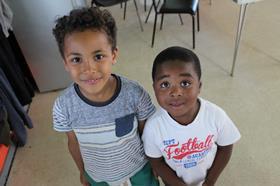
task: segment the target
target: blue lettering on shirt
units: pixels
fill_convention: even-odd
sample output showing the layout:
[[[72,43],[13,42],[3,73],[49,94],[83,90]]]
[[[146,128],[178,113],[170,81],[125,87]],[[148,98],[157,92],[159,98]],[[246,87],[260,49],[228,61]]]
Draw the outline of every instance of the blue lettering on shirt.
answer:
[[[165,146],[166,146],[170,145],[175,144],[175,139],[172,139],[168,140],[164,140],[163,142]]]
[[[190,168],[193,167],[197,165],[197,162],[192,162],[184,164],[185,169],[186,168]]]

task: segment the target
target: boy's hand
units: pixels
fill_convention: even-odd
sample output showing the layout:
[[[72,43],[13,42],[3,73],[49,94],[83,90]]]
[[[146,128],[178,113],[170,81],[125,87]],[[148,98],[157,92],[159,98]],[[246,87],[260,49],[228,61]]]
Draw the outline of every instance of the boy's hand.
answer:
[[[83,173],[80,173],[80,181],[83,186],[90,186],[90,185],[85,177]]]

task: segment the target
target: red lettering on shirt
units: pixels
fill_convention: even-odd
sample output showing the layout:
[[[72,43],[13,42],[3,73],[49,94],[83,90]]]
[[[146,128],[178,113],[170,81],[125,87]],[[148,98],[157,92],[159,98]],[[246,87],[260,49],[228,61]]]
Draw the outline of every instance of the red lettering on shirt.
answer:
[[[199,141],[197,137],[193,138],[189,138],[186,143],[184,143],[180,146],[179,142],[176,144],[169,145],[165,147],[164,151],[166,154],[168,159],[172,158],[173,159],[181,160],[182,159],[186,156],[191,154],[201,152],[205,150],[210,148],[212,146],[213,142],[212,142],[214,135],[208,135],[205,141]]]

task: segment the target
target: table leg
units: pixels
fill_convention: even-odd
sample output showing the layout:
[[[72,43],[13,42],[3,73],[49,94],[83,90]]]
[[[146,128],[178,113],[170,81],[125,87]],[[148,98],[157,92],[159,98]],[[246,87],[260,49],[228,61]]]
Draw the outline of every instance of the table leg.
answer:
[[[245,17],[246,13],[246,8],[247,10],[248,3],[244,4],[241,4],[240,7],[239,19],[237,31],[236,35],[235,46],[233,58],[232,68],[231,69],[231,74],[229,75],[233,76],[234,72],[235,65],[238,53],[239,47],[241,36],[242,31],[244,24]]]

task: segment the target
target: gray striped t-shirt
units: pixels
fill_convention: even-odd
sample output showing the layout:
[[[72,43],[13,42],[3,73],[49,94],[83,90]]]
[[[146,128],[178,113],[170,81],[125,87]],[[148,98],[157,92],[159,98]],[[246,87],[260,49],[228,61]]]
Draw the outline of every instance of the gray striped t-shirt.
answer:
[[[149,95],[139,84],[123,77],[114,75],[117,80],[117,90],[112,98],[105,103],[95,103],[89,100],[82,95],[77,85],[73,84],[65,90],[55,101],[53,109],[53,126],[56,131],[63,132],[74,131],[78,140],[86,172],[97,182],[105,181],[111,185],[119,185],[137,172],[145,165],[147,161],[144,154],[143,146],[138,133],[138,124],[137,120],[145,120],[155,112],[155,107],[152,103]]]

